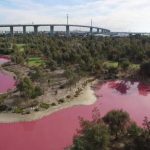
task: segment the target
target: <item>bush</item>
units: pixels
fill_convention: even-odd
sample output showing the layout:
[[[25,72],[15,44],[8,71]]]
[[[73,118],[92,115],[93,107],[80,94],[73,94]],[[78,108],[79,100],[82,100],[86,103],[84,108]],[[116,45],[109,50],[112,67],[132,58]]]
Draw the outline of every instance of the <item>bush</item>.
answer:
[[[51,106],[56,106],[56,103],[52,103]]]
[[[112,134],[115,134],[116,138],[118,135],[118,133],[123,133],[127,127],[128,123],[129,125],[130,119],[129,115],[128,113],[123,111],[124,110],[115,110],[108,112],[104,118],[103,119],[106,124],[108,124]]]
[[[53,71],[57,69],[57,62],[55,60],[51,59],[49,59],[47,63],[47,66],[50,67],[51,70]]]
[[[71,149],[72,150],[107,150],[109,146],[110,138],[109,130],[108,129],[106,125],[101,122],[94,123],[92,122],[82,120],[81,123],[81,130],[79,131],[79,135],[77,135],[74,139],[73,144],[74,144]]]
[[[22,114],[23,113],[23,109],[18,107],[14,109],[13,113]]]
[[[37,112],[39,111],[39,108],[35,108],[34,111]]]
[[[0,105],[0,112],[8,110],[8,107],[5,105]]]
[[[7,98],[8,94],[1,94],[0,97],[0,104],[2,104],[6,98]]]
[[[136,137],[140,135],[142,131],[142,129],[138,127],[136,123],[132,123],[129,127],[128,130],[128,134],[133,137]]]
[[[31,98],[33,98],[33,99],[37,97],[42,95],[43,93],[42,89],[38,86],[36,86],[33,91]]]
[[[40,107],[44,109],[48,109],[49,108],[49,104],[43,103],[42,104],[41,102]]]
[[[25,78],[21,80],[19,84],[17,86],[18,90],[20,90],[21,95],[26,98],[28,99],[31,98],[33,99],[37,97],[42,95],[43,93],[42,89],[38,86],[34,86],[32,82],[29,78],[25,77]]]
[[[127,60],[123,60],[125,61],[120,62],[120,67],[125,70],[128,69],[129,65],[130,67],[130,62]]]
[[[65,100],[63,99],[59,99],[58,102],[59,104],[64,103]]]
[[[36,81],[40,80],[43,76],[42,69],[39,67],[34,67],[29,73],[29,75],[32,81]]]
[[[27,98],[31,98],[33,94],[34,88],[32,84],[32,81],[28,78],[26,77],[22,79],[17,86],[18,89],[21,93],[21,95]]]
[[[67,95],[67,99],[70,99],[71,97],[71,95]]]
[[[142,75],[149,76],[150,78],[150,62],[145,62],[141,64],[140,67],[140,72]]]

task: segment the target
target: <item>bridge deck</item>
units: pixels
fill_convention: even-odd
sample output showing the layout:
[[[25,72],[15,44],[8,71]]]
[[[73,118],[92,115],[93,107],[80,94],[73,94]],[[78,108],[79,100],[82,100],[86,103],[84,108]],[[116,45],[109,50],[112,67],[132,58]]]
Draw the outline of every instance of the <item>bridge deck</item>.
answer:
[[[77,27],[90,28],[103,30],[110,31],[107,29],[93,26],[82,25],[68,24],[70,25],[64,24],[0,24],[0,27],[15,27],[30,26],[64,26]]]

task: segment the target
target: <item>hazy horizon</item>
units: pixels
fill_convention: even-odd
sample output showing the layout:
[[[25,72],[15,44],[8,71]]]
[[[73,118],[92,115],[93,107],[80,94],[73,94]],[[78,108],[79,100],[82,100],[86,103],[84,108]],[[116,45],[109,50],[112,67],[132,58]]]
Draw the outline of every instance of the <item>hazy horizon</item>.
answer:
[[[91,25],[91,18],[93,21],[93,26],[108,28],[112,31],[143,32],[150,32],[150,2],[149,0],[110,0],[62,0],[64,1],[58,0],[53,1],[43,0],[28,0],[24,1],[20,0],[4,0],[0,2],[0,24],[18,24],[22,23],[27,24],[27,23],[31,24],[32,22],[37,23],[62,23],[66,23],[66,14],[69,14],[69,24],[74,24]]]

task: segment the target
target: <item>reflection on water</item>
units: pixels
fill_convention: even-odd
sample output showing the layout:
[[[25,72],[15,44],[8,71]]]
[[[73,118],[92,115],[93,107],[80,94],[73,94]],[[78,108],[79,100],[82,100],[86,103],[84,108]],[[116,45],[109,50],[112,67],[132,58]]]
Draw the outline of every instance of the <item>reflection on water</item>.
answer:
[[[141,83],[139,83],[138,86],[138,90],[140,95],[147,96],[149,93],[150,95],[150,86],[149,85],[145,85]]]
[[[113,81],[111,82],[110,82],[108,86],[113,89],[115,89],[122,94],[127,94],[127,92],[130,88],[131,87],[129,82],[127,81],[115,81],[117,82]]]
[[[86,119],[91,119],[92,115],[91,116],[92,111],[95,107],[99,108],[102,116],[106,114],[109,111],[113,109],[122,109],[128,112],[134,121],[135,121],[140,125],[142,125],[143,120],[145,116],[150,116],[150,86],[140,83],[136,82],[124,81],[110,81],[112,82],[107,82],[103,84],[98,84],[95,89],[95,93],[99,96],[98,100],[95,104],[88,106],[78,106],[62,110],[40,120],[27,123],[0,124],[0,150],[62,150],[66,147],[72,144],[72,139],[75,133],[77,128],[79,128],[79,122],[78,117],[80,116]]]
[[[150,86],[142,83],[131,81],[133,82],[129,81],[125,81],[121,80],[122,81],[113,81],[109,82],[108,87],[114,89],[121,94],[128,94],[130,92],[136,91],[138,89],[140,95],[147,96],[150,92]]]

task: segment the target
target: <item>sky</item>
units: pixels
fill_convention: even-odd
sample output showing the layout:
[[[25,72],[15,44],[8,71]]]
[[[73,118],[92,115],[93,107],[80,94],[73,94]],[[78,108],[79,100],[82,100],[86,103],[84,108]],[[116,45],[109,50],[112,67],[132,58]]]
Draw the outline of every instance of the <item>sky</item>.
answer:
[[[0,24],[16,24],[25,23],[25,24],[34,22],[35,23],[52,23],[50,24],[59,23],[66,23],[66,14],[69,14],[69,23],[74,24],[91,25],[91,18],[93,21],[93,26],[103,27],[111,30],[111,31],[143,32],[150,32],[150,0],[0,0]]]

